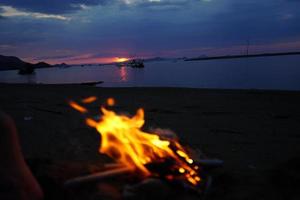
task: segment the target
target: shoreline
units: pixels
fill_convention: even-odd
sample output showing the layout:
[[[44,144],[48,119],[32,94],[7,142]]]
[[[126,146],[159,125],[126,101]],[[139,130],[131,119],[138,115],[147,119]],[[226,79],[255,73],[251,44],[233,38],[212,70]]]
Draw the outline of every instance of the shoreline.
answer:
[[[188,90],[198,90],[204,92],[204,91],[211,92],[229,92],[252,93],[280,93],[284,94],[293,93],[299,93],[300,95],[300,90],[294,90],[272,89],[254,89],[256,88],[251,89],[229,88],[209,88],[177,87],[178,86],[170,87],[166,86],[162,87],[158,86],[149,86],[133,87],[129,86],[119,87],[113,87],[99,86],[95,86],[95,84],[101,84],[105,82],[103,81],[96,81],[94,82],[70,83],[39,83],[10,83],[0,82],[0,88],[3,84],[3,86],[33,86],[31,87],[38,86],[46,86],[44,87],[51,86],[55,87],[72,86],[80,86],[100,88],[115,89],[167,89]]]
[[[194,61],[209,60],[213,60],[230,59],[248,58],[263,57],[268,57],[281,56],[296,55],[300,55],[300,52],[281,52],[279,53],[265,53],[257,54],[235,55],[217,56],[199,57],[185,59],[184,61]]]

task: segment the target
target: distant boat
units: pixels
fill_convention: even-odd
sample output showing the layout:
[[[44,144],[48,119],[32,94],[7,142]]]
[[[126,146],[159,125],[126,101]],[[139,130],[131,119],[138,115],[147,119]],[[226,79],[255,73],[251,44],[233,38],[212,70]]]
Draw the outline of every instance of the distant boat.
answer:
[[[142,60],[140,59],[132,59],[134,60],[130,60],[127,64],[127,66],[129,66],[135,68],[144,68],[144,64]]]

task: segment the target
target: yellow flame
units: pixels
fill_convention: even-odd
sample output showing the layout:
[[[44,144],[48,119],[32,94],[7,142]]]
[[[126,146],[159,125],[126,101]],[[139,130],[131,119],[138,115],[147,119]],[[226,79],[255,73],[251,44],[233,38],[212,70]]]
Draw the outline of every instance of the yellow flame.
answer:
[[[193,165],[193,160],[190,158],[185,150],[177,141],[162,139],[157,134],[153,133],[144,132],[142,128],[145,122],[144,119],[144,110],[139,108],[133,117],[129,117],[124,115],[119,115],[113,111],[109,110],[102,106],[101,109],[102,115],[100,120],[96,121],[90,118],[85,119],[88,126],[95,127],[101,136],[101,144],[99,150],[100,153],[106,154],[112,158],[117,162],[125,165],[136,170],[144,176],[149,176],[153,175],[146,165],[150,163],[154,163],[165,159],[172,158],[175,162],[173,168],[182,175],[189,182],[194,185],[197,185],[201,180],[196,169],[199,166]],[[80,111],[81,107],[73,102],[70,106]],[[109,98],[106,103],[112,106],[115,102],[113,98]],[[174,176],[170,174],[165,177],[170,180],[174,178]]]
[[[182,173],[186,172],[185,171],[185,169],[183,168],[179,168],[179,172]]]

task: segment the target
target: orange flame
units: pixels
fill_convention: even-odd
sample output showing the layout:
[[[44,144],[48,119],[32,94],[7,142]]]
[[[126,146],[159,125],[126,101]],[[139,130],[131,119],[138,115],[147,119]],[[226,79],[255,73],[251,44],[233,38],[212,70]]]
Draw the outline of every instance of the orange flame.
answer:
[[[96,121],[90,118],[86,118],[86,124],[97,129],[101,136],[101,144],[99,150],[100,153],[106,154],[112,158],[117,162],[125,165],[137,171],[144,176],[148,176],[155,175],[147,167],[148,164],[155,163],[171,158],[174,162],[170,170],[174,172],[179,177],[183,177],[193,185],[197,185],[202,180],[198,174],[199,167],[195,165],[193,159],[190,158],[185,150],[177,141],[168,139],[161,139],[159,135],[155,133],[148,133],[141,130],[144,124],[144,109],[138,109],[136,114],[132,117],[117,114],[113,111],[109,110],[102,106],[101,110],[103,114],[100,120]],[[165,175],[166,179],[171,180],[175,178],[174,173]],[[112,105],[115,103],[114,99],[110,98],[106,101],[108,105]],[[80,111],[77,106],[71,105],[72,107]]]
[[[107,105],[112,106],[116,105],[115,104],[115,100],[112,98],[108,98],[107,101]]]
[[[97,97],[93,96],[89,97],[88,97],[82,100],[82,103],[89,104],[87,103],[91,103],[97,100]]]
[[[75,109],[76,110],[82,113],[84,113],[88,112],[87,109],[80,105],[75,102],[71,101],[70,100],[69,105]]]

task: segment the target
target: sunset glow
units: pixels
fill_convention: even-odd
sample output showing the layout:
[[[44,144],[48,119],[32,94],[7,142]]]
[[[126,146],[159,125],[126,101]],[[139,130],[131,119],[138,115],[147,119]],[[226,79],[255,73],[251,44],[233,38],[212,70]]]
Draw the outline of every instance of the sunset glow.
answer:
[[[300,1],[285,0],[282,7],[282,0],[272,0],[267,3],[257,0],[240,1],[232,0],[222,2],[211,0],[119,0],[104,1],[96,0],[89,1],[79,0],[58,1],[54,3],[50,0],[39,1],[4,0],[0,2],[0,22],[1,26],[0,35],[0,55],[15,56],[32,63],[45,62],[51,64],[58,64],[65,63],[70,65],[93,64],[103,64],[125,62],[131,57],[148,58],[162,57],[171,58],[229,55],[244,54],[247,48],[251,54],[300,51],[299,39],[300,37],[299,14]]]
[[[83,55],[74,56],[69,58],[55,59],[44,59],[42,60],[50,64],[64,63],[69,64],[95,64],[106,63],[123,62],[128,60],[127,58],[111,57],[94,57],[90,54],[81,54]],[[23,60],[27,60],[25,61],[30,62],[36,63],[38,61],[32,58],[27,58]],[[39,61],[41,60],[37,60]]]
[[[115,60],[115,62],[125,62],[129,60],[129,58],[121,57],[116,57]]]

